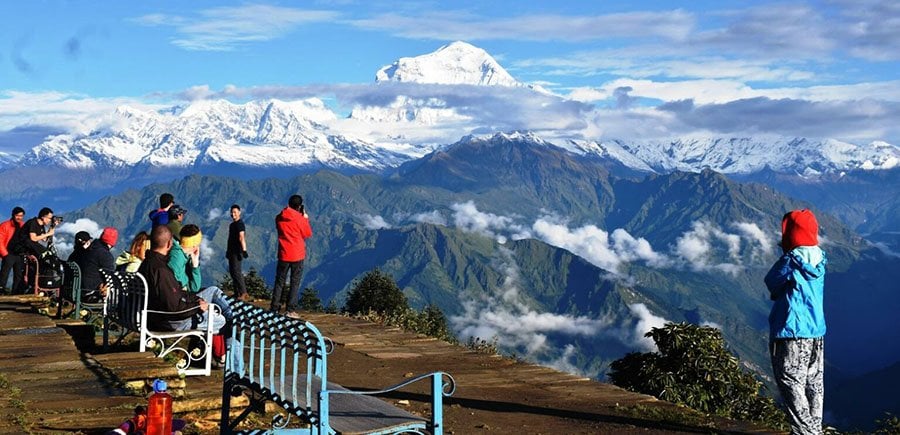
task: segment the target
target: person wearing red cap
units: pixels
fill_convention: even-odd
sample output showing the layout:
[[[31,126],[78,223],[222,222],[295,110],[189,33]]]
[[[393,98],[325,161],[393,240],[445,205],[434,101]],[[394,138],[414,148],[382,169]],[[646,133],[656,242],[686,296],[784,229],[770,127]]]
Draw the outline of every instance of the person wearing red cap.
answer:
[[[88,302],[98,302],[101,298],[100,287],[103,282],[99,270],[115,271],[115,261],[110,251],[117,242],[118,232],[114,227],[105,227],[98,239],[92,242],[82,251],[75,250],[69,260],[77,263],[81,269],[82,277],[82,299]],[[76,236],[76,242],[84,244],[91,241],[89,235],[85,232],[79,232]],[[78,239],[83,234],[84,238]]]
[[[824,393],[824,337],[826,330],[823,305],[825,268],[827,261],[825,254],[818,246],[818,223],[813,213],[808,209],[790,211],[782,218],[782,237],[781,246],[783,254],[766,275],[765,281],[774,304],[769,317],[770,331],[770,353],[775,379],[786,405],[792,434],[823,434],[822,424]]]

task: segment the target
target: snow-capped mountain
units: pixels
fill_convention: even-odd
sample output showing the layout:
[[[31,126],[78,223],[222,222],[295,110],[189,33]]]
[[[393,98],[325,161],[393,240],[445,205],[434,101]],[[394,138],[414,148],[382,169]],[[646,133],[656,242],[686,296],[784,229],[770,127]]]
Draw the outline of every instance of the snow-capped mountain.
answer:
[[[232,164],[251,167],[290,167],[321,166],[343,169],[377,170],[394,166],[418,154],[404,154],[360,140],[331,132],[328,125],[337,118],[318,98],[291,102],[272,100],[235,104],[222,100],[196,102],[188,106],[160,112],[144,111],[123,106],[100,122],[97,128],[85,135],[66,134],[55,136],[22,157],[18,164],[29,166],[55,166],[70,169],[149,167],[187,167],[222,164]]]
[[[422,83],[520,87],[526,85],[513,78],[492,56],[482,49],[461,41],[457,41],[441,47],[434,52],[416,57],[403,57],[391,64],[383,67],[376,74],[376,82],[384,82],[388,81]]]
[[[567,148],[575,152],[611,159],[638,171],[665,173],[677,170],[694,172],[707,168],[723,173],[736,174],[749,174],[768,168],[777,172],[811,175],[860,169],[865,170],[890,169],[900,166],[900,147],[880,141],[859,145],[831,139],[815,140],[805,138],[755,137],[730,138],[714,137],[694,137],[678,139],[666,142],[586,141],[569,141]]]
[[[441,47],[434,52],[414,57],[403,57],[392,63],[381,68],[376,74],[376,83],[405,83],[478,86],[494,86],[526,89],[545,94],[550,92],[539,86],[521,82],[512,77],[493,57],[484,50],[462,41],[457,41]],[[437,98],[420,99],[399,95],[389,106],[364,106],[353,108],[349,118],[368,122],[385,123],[389,122],[433,126],[443,123],[453,123],[472,120],[470,116],[460,114],[451,108],[443,107],[445,103]]]

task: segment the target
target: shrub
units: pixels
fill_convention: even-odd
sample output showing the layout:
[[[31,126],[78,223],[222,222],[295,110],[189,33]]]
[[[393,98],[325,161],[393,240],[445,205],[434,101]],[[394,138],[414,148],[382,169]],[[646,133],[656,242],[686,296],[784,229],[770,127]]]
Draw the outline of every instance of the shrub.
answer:
[[[728,351],[720,331],[714,328],[681,323],[667,323],[664,327],[651,329],[645,336],[652,338],[660,352],[646,353],[630,353],[610,365],[611,371],[608,376],[612,383],[630,390],[655,396],[661,399],[685,405],[696,410],[729,418],[761,422],[775,428],[786,428],[785,416],[775,405],[773,399],[760,394],[763,386],[751,373],[741,368],[737,358]]]
[[[312,287],[308,287],[303,289],[300,296],[299,305],[301,310],[316,312],[323,312],[324,308],[316,290]]]
[[[258,273],[255,268],[250,268],[248,273],[244,274],[245,285],[249,294],[255,298],[271,299],[272,291],[266,284],[264,279]],[[226,273],[220,281],[219,286],[222,290],[229,293],[233,293],[234,289],[234,284],[230,276]]]
[[[372,310],[379,314],[388,315],[399,313],[408,309],[408,304],[406,298],[392,277],[375,268],[360,279],[349,292],[345,307],[346,311],[352,315],[365,314]]]
[[[429,305],[420,312],[407,308],[387,314],[382,314],[372,311],[358,317],[377,323],[388,325],[397,326],[407,331],[415,332],[442,340],[451,343],[457,343],[457,340],[450,330],[446,317],[438,307],[433,305]]]

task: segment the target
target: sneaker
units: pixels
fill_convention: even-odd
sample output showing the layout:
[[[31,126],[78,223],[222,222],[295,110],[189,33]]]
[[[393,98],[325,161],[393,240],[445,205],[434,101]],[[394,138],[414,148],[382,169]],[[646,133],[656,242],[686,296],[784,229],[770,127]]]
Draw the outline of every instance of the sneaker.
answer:
[[[302,317],[300,313],[296,311],[290,311],[286,313],[285,316],[292,319],[296,319],[298,320],[302,319]]]

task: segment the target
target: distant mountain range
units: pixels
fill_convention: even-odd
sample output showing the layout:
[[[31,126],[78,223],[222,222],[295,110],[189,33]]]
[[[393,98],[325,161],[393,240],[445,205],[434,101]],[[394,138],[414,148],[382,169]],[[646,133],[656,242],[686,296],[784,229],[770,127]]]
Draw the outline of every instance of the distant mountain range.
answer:
[[[237,104],[222,100],[200,101],[155,112],[122,106],[98,121],[91,132],[54,135],[21,156],[0,155],[0,191],[4,198],[0,207],[18,202],[37,208],[35,196],[54,197],[63,208],[79,207],[105,194],[138,184],[171,180],[188,173],[218,174],[248,178],[295,175],[326,168],[346,173],[370,172],[385,173],[432,151],[453,145],[415,142],[401,134],[391,135],[392,125],[413,125],[423,129],[464,128],[485,133],[465,137],[460,141],[491,140],[496,135],[513,138],[522,136],[536,143],[544,140],[530,133],[497,132],[433,98],[397,94],[389,105],[355,106],[347,116],[341,116],[317,97],[295,101],[263,100]],[[882,142],[853,144],[830,139],[768,137],[677,137],[667,141],[599,140],[574,135],[570,138],[555,137],[547,140],[583,159],[601,159],[610,170],[636,174],[710,170],[742,177],[768,171],[803,178],[857,171],[886,170],[900,166],[900,147]],[[378,83],[514,88],[550,95],[544,88],[515,80],[488,52],[463,42],[455,42],[426,55],[399,59],[375,73]],[[40,177],[39,196],[32,184],[21,181]]]

